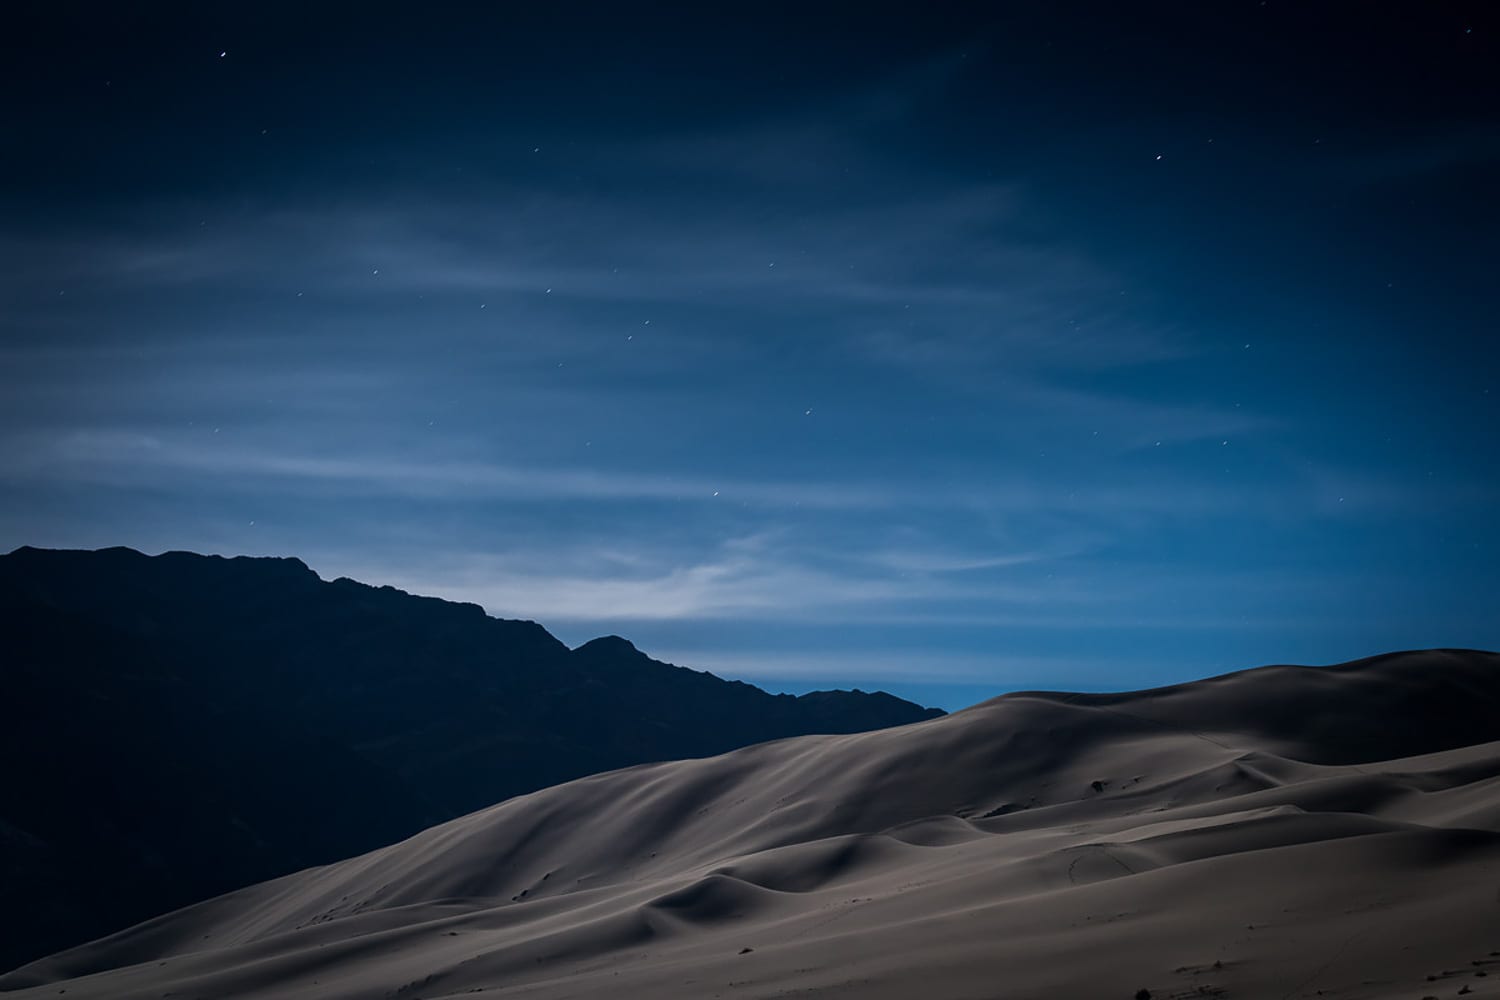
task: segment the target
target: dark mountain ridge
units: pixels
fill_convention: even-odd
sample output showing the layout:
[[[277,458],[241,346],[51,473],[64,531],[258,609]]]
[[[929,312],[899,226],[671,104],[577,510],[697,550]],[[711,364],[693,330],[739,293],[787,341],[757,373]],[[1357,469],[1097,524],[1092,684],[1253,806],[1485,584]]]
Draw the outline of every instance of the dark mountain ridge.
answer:
[[[8,707],[0,751],[11,765],[0,815],[0,897],[19,918],[0,945],[2,968],[228,890],[391,843],[431,825],[517,795],[585,775],[651,761],[708,756],[757,742],[810,733],[848,733],[918,721],[942,714],[883,694],[825,691],[793,698],[651,659],[621,637],[603,637],[572,650],[534,622],[491,618],[481,608],[340,579],[325,583],[299,559],[203,556],[179,551],[151,557],[133,550],[59,551],[25,547],[0,557],[0,621],[7,651],[0,663],[0,702]]]

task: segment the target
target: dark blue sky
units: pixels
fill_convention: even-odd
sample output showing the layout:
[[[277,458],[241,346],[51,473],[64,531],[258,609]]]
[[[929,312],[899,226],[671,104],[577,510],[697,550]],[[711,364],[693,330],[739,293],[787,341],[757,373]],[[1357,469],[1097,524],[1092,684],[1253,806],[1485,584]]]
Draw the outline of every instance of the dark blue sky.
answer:
[[[835,685],[881,688],[951,709],[1014,687],[1133,688],[1268,662],[1330,662],[1406,646],[1500,646],[1497,287],[1500,252],[1500,20],[1490,4],[1248,2],[1176,4],[626,5],[242,5],[27,4],[7,7],[1,67],[7,100],[0,199],[0,544],[299,555],[319,572],[481,603],[494,615],[536,618],[570,644],[618,631],[655,656],[788,691]]]

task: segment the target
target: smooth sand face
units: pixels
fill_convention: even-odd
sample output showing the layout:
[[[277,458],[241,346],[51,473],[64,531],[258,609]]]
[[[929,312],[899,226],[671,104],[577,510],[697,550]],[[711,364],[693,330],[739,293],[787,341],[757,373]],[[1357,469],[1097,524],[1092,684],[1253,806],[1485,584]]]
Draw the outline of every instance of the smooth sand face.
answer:
[[[1500,997],[1500,742],[1466,742],[1500,724],[1500,656],[1476,653],[1400,654],[1324,671],[1277,667],[1159,691],[1115,696],[1012,695],[940,720],[876,733],[784,740],[711,759],[630,768],[522,796],[359,858],[248,888],[30,965],[0,980],[17,997],[181,998],[572,997],[1130,998],[1144,988],[1154,997],[1347,998]]]

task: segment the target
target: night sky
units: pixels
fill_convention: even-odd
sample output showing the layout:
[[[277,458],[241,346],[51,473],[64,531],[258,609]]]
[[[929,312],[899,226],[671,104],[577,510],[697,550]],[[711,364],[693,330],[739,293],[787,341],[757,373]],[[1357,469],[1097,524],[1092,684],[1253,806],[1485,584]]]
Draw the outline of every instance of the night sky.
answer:
[[[1012,688],[1135,688],[1270,662],[1333,662],[1403,647],[1500,647],[1500,351],[1496,335],[1500,213],[1500,9],[1489,3],[1197,2],[1174,4],[493,4],[7,4],[0,23],[5,102],[0,179],[0,544],[297,555],[319,572],[482,604],[496,616],[536,618],[569,644],[617,631],[654,656],[782,690],[879,688],[952,709]]]

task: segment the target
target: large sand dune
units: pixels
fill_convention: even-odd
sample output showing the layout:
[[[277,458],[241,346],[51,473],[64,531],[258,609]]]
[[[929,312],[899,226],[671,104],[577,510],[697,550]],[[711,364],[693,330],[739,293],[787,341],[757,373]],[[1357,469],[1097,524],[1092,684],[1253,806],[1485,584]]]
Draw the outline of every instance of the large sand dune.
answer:
[[[651,765],[590,777],[506,801],[379,851],[226,895],[27,966],[0,980],[19,997],[175,998],[704,997],[1020,998],[1241,997],[1407,998],[1500,995],[1500,655],[1445,651],[1397,654],[1330,668],[1270,667],[1179,687],[1121,695],[1012,694],[943,719],[867,734],[782,740],[707,759]]]

